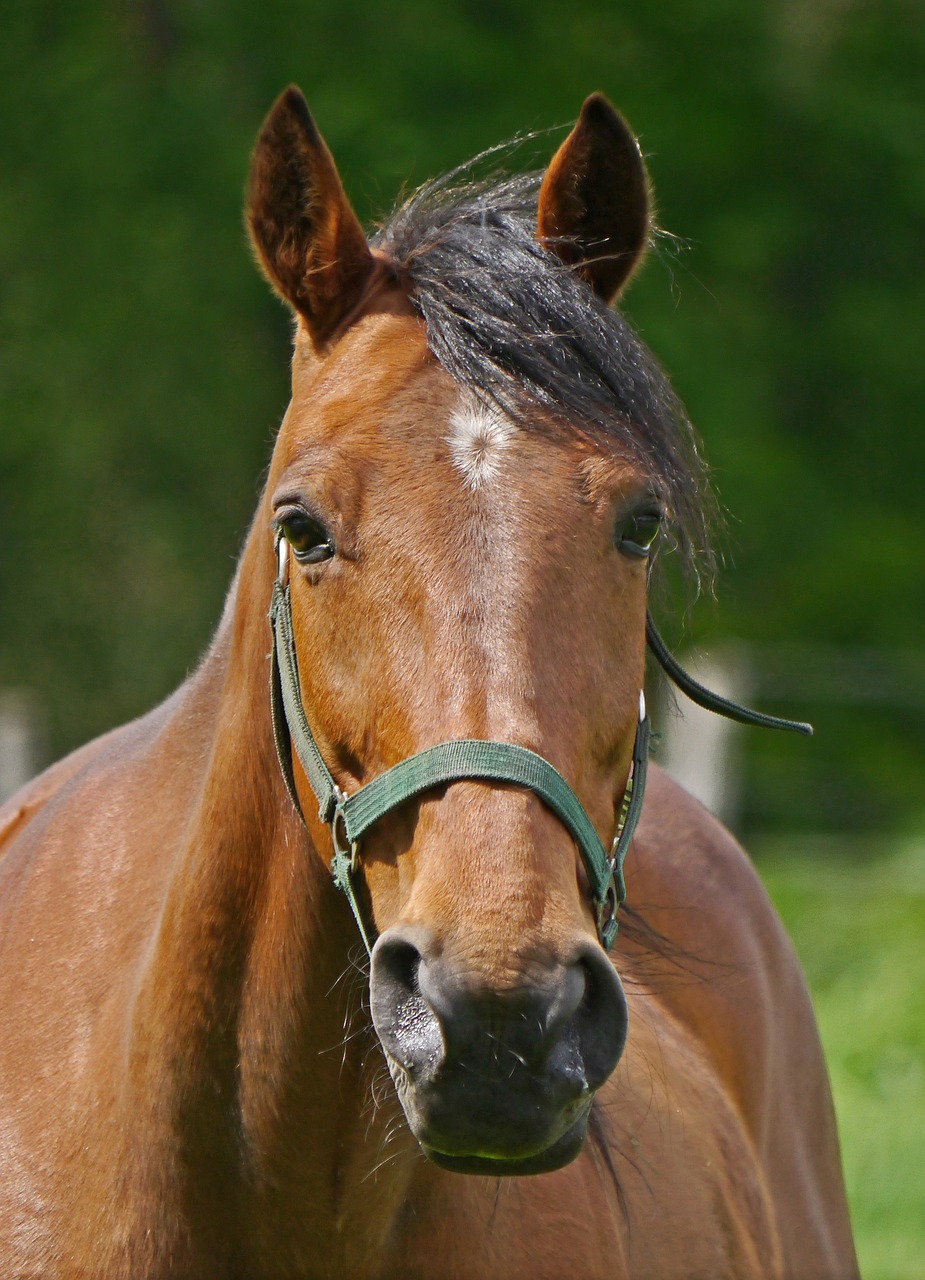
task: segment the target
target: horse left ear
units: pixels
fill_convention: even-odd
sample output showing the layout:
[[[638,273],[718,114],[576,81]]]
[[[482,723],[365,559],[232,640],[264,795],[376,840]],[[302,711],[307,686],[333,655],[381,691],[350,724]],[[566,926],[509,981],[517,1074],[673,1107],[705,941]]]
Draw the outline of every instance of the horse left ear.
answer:
[[[637,141],[625,121],[601,93],[586,99],[577,124],[554,156],[541,187],[538,209],[538,236],[548,249],[576,270],[606,302],[611,302],[621,291],[640,262],[647,244],[650,222],[649,182]]]
[[[321,348],[360,301],[375,264],[360,224],[346,197],[334,161],[313,120],[301,91],[292,85],[275,102],[258,137],[251,164],[247,197],[247,222],[258,259],[273,288],[301,315],[316,348]]]

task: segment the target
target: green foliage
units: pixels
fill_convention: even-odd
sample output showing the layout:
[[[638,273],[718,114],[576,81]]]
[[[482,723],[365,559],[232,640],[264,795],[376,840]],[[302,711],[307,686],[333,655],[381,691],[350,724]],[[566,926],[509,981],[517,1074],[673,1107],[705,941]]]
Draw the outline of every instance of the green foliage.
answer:
[[[925,929],[925,849],[912,844],[896,853],[819,843],[796,847],[787,843],[766,849],[759,865],[766,883],[795,942],[810,983],[829,1066],[841,1134],[844,1166],[862,1274],[866,1280],[920,1280],[925,1256],[925,1011],[921,997],[921,942]]]
[[[94,6],[39,0],[6,13],[0,51],[0,415],[0,682],[39,689],[53,754],[146,707],[176,684],[209,639],[286,397],[287,320],[250,267],[239,211],[249,149],[265,109],[288,80],[301,82],[364,219],[383,214],[404,182],[414,184],[519,131],[565,125],[592,88],[607,91],[641,133],[665,225],[690,247],[666,236],[627,305],[671,373],[702,431],[730,519],[719,609],[697,611],[698,635],[915,646],[925,603],[925,531],[920,513],[925,434],[918,428],[925,302],[917,271],[925,219],[925,119],[919,83],[925,33],[915,0],[744,4],[671,0],[645,8],[579,0],[565,11],[550,0],[460,0],[435,8],[421,0],[393,5],[155,0]],[[871,723],[854,713],[803,705],[795,710],[829,723],[815,754],[788,766],[765,739],[755,740],[755,775],[779,777],[777,796],[795,788],[830,798],[809,821],[883,822],[884,812],[863,802],[884,773],[897,780],[884,808],[893,821],[922,809],[912,781],[922,768],[922,711],[877,710],[878,741],[889,743],[888,770],[870,746]],[[516,162],[541,164],[562,135],[556,131],[525,144]]]

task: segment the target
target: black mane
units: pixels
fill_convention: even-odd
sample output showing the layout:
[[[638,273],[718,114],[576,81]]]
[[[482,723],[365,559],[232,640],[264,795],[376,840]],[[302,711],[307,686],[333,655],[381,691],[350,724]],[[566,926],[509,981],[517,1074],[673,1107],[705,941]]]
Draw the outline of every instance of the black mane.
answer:
[[[539,175],[531,174],[483,183],[457,184],[460,170],[421,188],[384,225],[375,241],[411,285],[412,301],[425,321],[429,346],[451,376],[494,404],[523,427],[534,429],[551,424],[582,434],[619,451],[642,467],[667,509],[674,536],[689,565],[710,567],[707,512],[711,505],[705,470],[688,417],[654,358],[621,315],[607,307],[576,274],[537,242],[535,232]]]

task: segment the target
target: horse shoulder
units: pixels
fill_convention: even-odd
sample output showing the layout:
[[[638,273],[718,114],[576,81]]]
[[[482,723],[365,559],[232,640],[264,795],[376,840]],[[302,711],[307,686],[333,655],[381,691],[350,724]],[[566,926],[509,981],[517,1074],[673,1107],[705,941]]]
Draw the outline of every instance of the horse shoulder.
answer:
[[[21,833],[30,820],[43,809],[72,778],[83,770],[104,748],[108,740],[119,733],[115,730],[82,746],[48,768],[21,788],[0,807],[0,859],[12,846],[14,836]]]
[[[154,737],[169,714],[178,694],[173,696],[143,717],[115,728],[82,745],[48,767],[24,785],[0,806],[0,859],[12,849],[16,838],[20,836],[31,821],[48,806],[67,797],[70,791],[79,794],[78,788],[68,787],[73,782],[77,783],[119,760],[127,748],[132,750]]]
[[[856,1267],[844,1197],[837,1133],[828,1077],[810,998],[796,953],[752,863],[730,833],[695,800],[656,768],[635,844],[627,860],[627,883],[640,920],[624,942],[627,975],[645,987],[650,1008],[663,1010],[689,1037],[746,1132],[774,1208],[786,1276],[847,1277]]]
[[[183,833],[208,757],[207,724],[192,736],[189,731],[201,699],[189,684],[147,715],[86,745],[36,778],[6,807],[6,847],[0,863],[0,1007],[5,1031],[0,1040],[0,1141],[5,1153],[0,1180],[0,1256],[21,1265],[23,1274],[58,1274],[49,1260],[82,1232],[96,1233],[99,1250],[118,1229],[112,1195],[122,1173],[115,1155],[124,1145],[120,1112],[128,1030],[139,977],[148,956]]]

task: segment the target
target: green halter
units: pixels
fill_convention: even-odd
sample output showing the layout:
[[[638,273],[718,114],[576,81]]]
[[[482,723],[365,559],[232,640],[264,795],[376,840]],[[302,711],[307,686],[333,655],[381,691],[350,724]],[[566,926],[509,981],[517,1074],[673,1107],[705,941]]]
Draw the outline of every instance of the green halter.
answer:
[[[347,897],[367,950],[370,954],[376,935],[358,900],[355,883],[360,838],[383,816],[423,792],[461,780],[493,781],[524,787],[536,793],[568,829],[575,841],[587,872],[600,942],[609,950],[617,934],[617,909],[626,898],[623,863],[642,811],[651,728],[642,691],[630,774],[620,807],[614,840],[608,853],[579,798],[562,775],[540,755],[517,745],[498,741],[462,740],[444,742],[409,757],[348,796],[337,786],[312,735],[301,696],[288,581],[288,542],[277,538],[279,571],[273,589],[270,617],[273,633],[271,700],[274,734],[280,766],[293,804],[305,821],[293,779],[292,756],[293,747],[318,801],[320,820],[330,826],[334,850],[332,869],[335,882]],[[811,733],[811,727],[762,715],[719,698],[690,679],[667,653],[649,618],[646,633],[651,648],[670,676],[696,701],[722,714],[747,722]]]
[[[347,797],[338,787],[322,757],[309,726],[301,696],[287,576],[288,546],[284,539],[278,543],[279,573],[274,585],[270,616],[274,634],[271,695],[275,739],[281,768],[294,805],[302,813],[292,774],[293,747],[318,801],[320,820],[330,825],[334,847],[332,867],[335,882],[346,894],[368,952],[376,939],[357,898],[355,883],[359,840],[383,816],[423,792],[461,780],[485,780],[523,786],[538,795],[559,818],[574,837],[587,871],[600,942],[609,949],[617,934],[616,908],[626,899],[622,865],[640,815],[645,787],[650,727],[642,694],[631,771],[620,809],[615,839],[608,853],[580,800],[561,774],[541,756],[518,745],[496,741],[462,740],[445,742],[414,754]]]

